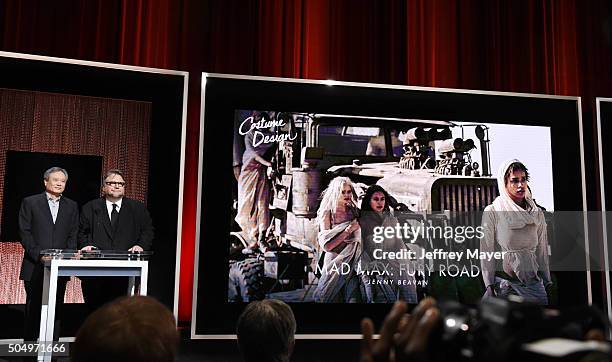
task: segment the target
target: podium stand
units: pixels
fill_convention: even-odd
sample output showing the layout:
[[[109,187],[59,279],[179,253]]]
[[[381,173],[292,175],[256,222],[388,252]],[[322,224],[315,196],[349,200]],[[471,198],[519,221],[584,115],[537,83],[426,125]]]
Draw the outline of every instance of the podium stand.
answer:
[[[135,295],[136,278],[140,276],[140,295],[147,295],[148,261],[144,260],[112,260],[108,259],[94,260],[89,259],[85,260],[79,259],[52,259],[45,262],[43,292],[42,301],[39,343],[50,343],[53,339],[56,303],[57,283],[58,277],[64,276],[107,277],[111,276],[116,277],[124,276],[129,277],[129,281],[127,295]],[[41,351],[38,355],[38,361],[51,361],[52,353]]]

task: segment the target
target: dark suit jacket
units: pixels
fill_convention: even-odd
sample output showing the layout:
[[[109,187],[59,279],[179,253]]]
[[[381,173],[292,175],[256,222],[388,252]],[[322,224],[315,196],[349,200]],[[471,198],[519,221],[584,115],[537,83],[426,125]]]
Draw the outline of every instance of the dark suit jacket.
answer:
[[[79,216],[77,203],[63,196],[60,199],[58,214],[55,225],[53,222],[51,212],[48,203],[46,192],[43,193],[24,198],[21,204],[19,216],[19,226],[21,239],[21,243],[24,248],[24,256],[21,268],[20,279],[27,281],[31,279],[32,273],[36,264],[40,262],[40,250],[55,248],[60,249],[77,249],[77,237]]]
[[[104,198],[96,199],[89,202],[83,206],[81,214],[78,241],[80,248],[90,245],[94,246],[102,250],[127,250],[135,245],[139,245],[145,250],[151,250],[154,233],[151,218],[144,204],[138,201],[123,197],[116,227],[113,231],[111,226],[109,216]]]

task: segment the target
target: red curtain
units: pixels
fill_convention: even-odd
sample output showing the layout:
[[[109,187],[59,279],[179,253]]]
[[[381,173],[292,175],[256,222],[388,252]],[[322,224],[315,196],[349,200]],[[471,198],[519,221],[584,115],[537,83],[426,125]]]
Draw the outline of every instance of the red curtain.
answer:
[[[240,1],[164,0],[150,1],[138,0],[38,1],[2,0],[0,11],[0,50],[145,66],[186,70],[190,72],[185,185],[185,195],[196,195],[200,78],[201,71],[212,72],[401,84],[583,96],[583,109],[591,109],[594,96],[612,96],[611,70],[612,58],[612,4],[605,0],[418,0],[400,1],[334,0],[246,0]],[[184,201],[179,312],[180,320],[190,320],[196,199],[187,197]],[[585,119],[587,127],[592,127],[591,119]]]

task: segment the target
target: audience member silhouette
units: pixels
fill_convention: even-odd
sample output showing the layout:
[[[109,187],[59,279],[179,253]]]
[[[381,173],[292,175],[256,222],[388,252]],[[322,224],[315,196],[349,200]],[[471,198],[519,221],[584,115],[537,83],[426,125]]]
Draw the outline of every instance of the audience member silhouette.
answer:
[[[178,348],[179,336],[173,315],[165,306],[153,298],[144,296],[122,297],[103,306],[88,317],[77,333],[75,343],[71,348],[72,362],[141,362],[170,362],[175,360]]]
[[[281,301],[272,299],[265,299],[267,300],[251,302],[239,317],[236,330],[239,348],[244,360],[248,362],[256,361],[261,362],[271,361],[278,362],[284,362],[289,361],[295,342],[294,336],[296,329],[296,323],[294,315],[290,307],[285,303]]]

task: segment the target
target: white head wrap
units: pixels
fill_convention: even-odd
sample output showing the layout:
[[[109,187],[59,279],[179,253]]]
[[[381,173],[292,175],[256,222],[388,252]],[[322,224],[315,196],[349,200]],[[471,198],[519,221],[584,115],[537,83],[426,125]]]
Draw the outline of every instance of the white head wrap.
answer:
[[[506,189],[505,176],[508,169],[511,164],[520,161],[516,159],[511,159],[501,164],[498,171],[497,182],[500,195],[493,201],[494,211],[508,212],[504,216],[507,220],[507,222],[511,228],[521,228],[528,224],[538,223],[538,219],[537,215],[540,210],[539,209],[533,200],[531,192],[529,188],[525,186],[525,191],[526,209],[524,209],[513,201]]]

